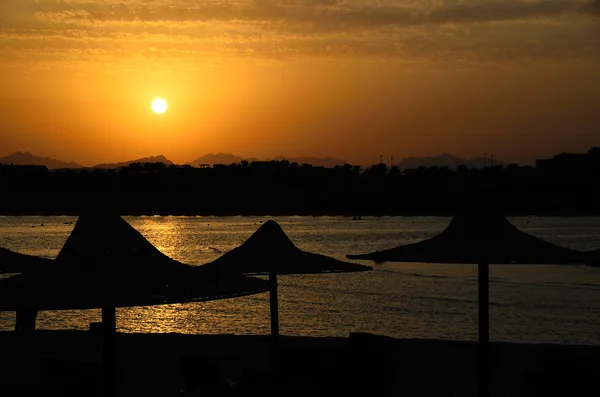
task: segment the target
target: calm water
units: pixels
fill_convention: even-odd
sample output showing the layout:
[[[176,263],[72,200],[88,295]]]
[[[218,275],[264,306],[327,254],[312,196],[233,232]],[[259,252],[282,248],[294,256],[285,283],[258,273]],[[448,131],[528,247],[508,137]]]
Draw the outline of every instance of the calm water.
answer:
[[[473,340],[477,337],[476,265],[387,264],[375,266],[374,271],[360,274],[280,277],[280,311],[281,333],[291,335],[347,336],[349,332],[362,331],[398,337]],[[579,266],[508,266],[490,266],[491,338],[496,341],[564,343],[600,345],[600,270]],[[398,217],[366,218],[361,222],[339,217],[275,217],[295,244],[301,248],[343,259],[346,253],[360,253],[383,249],[433,236],[447,225],[449,218],[431,217]],[[122,309],[117,310],[118,329],[123,332],[155,332],[265,334],[269,332],[268,294],[262,294],[249,297],[215,302]],[[253,233],[267,217],[124,217],[127,221],[167,255],[189,264],[201,264],[212,260],[241,243]],[[0,217],[0,246],[26,253],[54,258],[66,240],[76,221],[76,217]],[[579,249],[600,248],[600,218],[548,218],[524,217],[509,219],[519,228],[550,241]],[[99,310],[42,312],[38,318],[38,329],[87,329],[90,322],[101,320]],[[0,330],[13,328],[14,313],[0,313]]]

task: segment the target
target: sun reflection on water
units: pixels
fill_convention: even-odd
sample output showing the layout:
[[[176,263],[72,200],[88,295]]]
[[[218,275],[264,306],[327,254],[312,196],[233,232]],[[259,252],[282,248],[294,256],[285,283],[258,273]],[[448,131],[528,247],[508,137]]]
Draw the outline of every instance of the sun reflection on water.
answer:
[[[174,332],[190,334],[240,334],[269,333],[269,318],[268,297],[265,293],[254,296],[215,301],[128,308],[117,309],[117,316],[118,330],[122,332],[147,333],[165,333]]]
[[[304,275],[279,277],[280,328],[283,335],[347,336],[349,332],[370,332],[398,337],[469,339],[477,339],[477,307],[476,266],[408,264],[401,263],[376,266],[372,272],[336,275]],[[600,272],[593,268],[549,266],[491,266],[491,326],[493,340],[519,342],[600,344],[597,333],[600,317],[592,315],[600,310]],[[360,223],[341,217],[274,217],[298,248],[343,259],[346,253],[359,253],[385,249],[431,237],[443,229],[451,218],[429,217],[399,217],[365,218]],[[117,326],[120,332],[168,332],[218,334],[269,334],[269,295],[265,293],[247,297],[198,303],[117,309]],[[197,265],[209,262],[242,243],[265,221],[266,217],[151,217],[124,217],[128,222],[165,254],[184,263]],[[76,217],[6,217],[0,219],[0,246],[29,254],[55,257],[72,230]],[[528,218],[510,218],[515,225],[540,237],[577,249],[600,248],[600,218]],[[100,321],[100,310],[39,312],[38,329],[88,329],[90,322]],[[0,331],[14,328],[14,312],[0,312]]]
[[[189,246],[185,240],[184,234],[175,220],[170,217],[159,217],[147,218],[139,218],[134,222],[136,229],[158,249],[166,255],[179,260],[177,256],[182,257],[186,257],[185,253],[181,253],[181,250],[185,250]],[[132,219],[126,219],[131,223]]]

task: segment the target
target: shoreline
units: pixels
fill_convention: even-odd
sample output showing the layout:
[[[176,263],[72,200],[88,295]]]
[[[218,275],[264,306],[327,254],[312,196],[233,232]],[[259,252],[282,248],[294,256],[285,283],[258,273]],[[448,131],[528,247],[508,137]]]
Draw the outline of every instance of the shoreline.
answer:
[[[313,218],[328,217],[335,217],[350,218],[349,220],[355,216],[361,216],[365,220],[364,218],[387,218],[400,217],[407,218],[430,217],[452,217],[457,214],[454,212],[406,212],[382,213],[360,213],[355,214],[343,213],[237,213],[188,212],[166,211],[150,212],[152,211],[118,211],[119,216],[153,217],[151,216],[164,217],[172,216],[177,217],[309,217]],[[538,217],[551,218],[570,217],[575,218],[596,217],[600,217],[600,211],[596,212],[565,211],[561,212],[557,211],[533,212],[524,211],[518,212],[502,212],[502,216],[515,218],[528,217]],[[78,217],[81,212],[37,212],[33,211],[19,212],[4,212],[0,211],[0,217]]]

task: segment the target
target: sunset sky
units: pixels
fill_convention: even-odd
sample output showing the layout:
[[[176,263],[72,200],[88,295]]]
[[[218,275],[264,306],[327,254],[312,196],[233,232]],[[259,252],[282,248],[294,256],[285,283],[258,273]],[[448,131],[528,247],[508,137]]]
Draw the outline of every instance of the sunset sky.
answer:
[[[526,163],[564,151],[580,152],[600,143],[600,1],[479,0],[120,0],[0,0],[0,157],[18,150],[88,165],[163,154],[176,163],[185,163],[207,153],[227,152],[246,157],[301,156],[333,156],[354,163],[372,164],[383,154],[387,157],[431,156],[446,152],[466,158],[493,152],[498,159]],[[153,113],[150,104],[154,97],[164,98],[170,106],[163,115]]]

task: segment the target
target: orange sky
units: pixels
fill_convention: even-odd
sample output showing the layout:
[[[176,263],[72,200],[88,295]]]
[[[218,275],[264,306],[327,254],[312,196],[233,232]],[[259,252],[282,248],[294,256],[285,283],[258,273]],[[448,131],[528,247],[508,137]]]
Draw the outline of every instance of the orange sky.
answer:
[[[138,0],[102,1],[0,0],[0,157],[18,150],[88,165],[162,154],[180,164],[207,153],[228,152],[247,157],[300,156],[333,156],[353,163],[374,164],[381,154],[394,157],[427,156],[448,152],[465,158],[494,152],[498,159],[527,163],[563,151],[584,151],[600,142],[600,1],[474,0],[282,0],[278,1]],[[149,105],[153,97],[164,97],[170,104],[164,115],[153,114]]]

